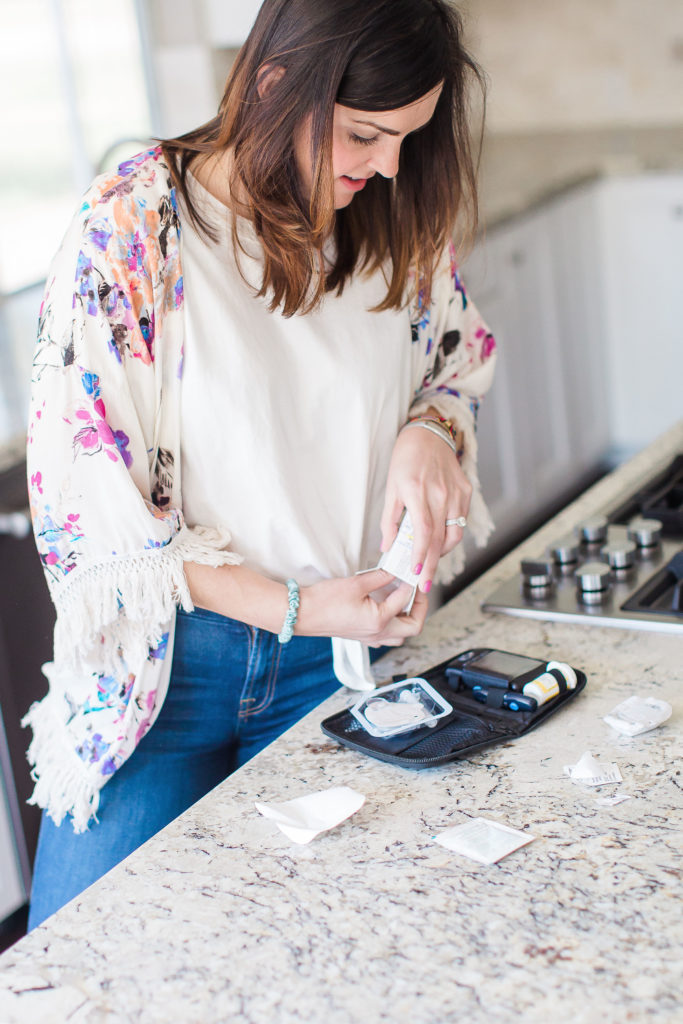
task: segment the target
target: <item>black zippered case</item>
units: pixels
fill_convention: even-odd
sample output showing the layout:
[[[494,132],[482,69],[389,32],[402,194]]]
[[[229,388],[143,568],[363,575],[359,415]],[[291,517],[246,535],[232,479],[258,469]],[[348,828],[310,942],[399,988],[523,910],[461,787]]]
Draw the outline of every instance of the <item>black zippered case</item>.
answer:
[[[587,677],[582,671],[575,669],[578,685],[556,696],[533,711],[514,711],[481,704],[472,696],[472,692],[461,681],[455,690],[449,682],[445,672],[454,660],[450,659],[420,674],[453,706],[453,711],[432,727],[423,726],[389,738],[380,738],[370,735],[347,708],[336,713],[320,723],[323,733],[341,744],[381,760],[408,768],[418,769],[438,766],[468,756],[484,747],[519,737],[534,729],[576,697],[586,687]],[[398,674],[393,681],[398,683],[408,676]]]

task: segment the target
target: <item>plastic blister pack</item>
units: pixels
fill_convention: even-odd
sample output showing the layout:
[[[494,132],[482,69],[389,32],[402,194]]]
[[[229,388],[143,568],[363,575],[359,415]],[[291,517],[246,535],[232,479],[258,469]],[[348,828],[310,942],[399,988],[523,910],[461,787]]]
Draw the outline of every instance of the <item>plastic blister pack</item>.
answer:
[[[439,720],[452,712],[452,705],[424,679],[420,677],[413,677],[403,681],[385,686],[377,689],[357,702],[349,709],[351,714],[370,735],[380,738],[387,738],[411,731],[417,728],[434,727]]]

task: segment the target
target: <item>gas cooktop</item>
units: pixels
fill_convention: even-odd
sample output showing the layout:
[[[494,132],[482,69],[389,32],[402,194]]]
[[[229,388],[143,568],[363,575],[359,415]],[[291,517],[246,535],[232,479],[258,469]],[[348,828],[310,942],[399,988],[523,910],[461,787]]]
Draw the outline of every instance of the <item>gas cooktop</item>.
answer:
[[[522,559],[519,574],[503,584],[481,604],[485,610],[539,619],[557,620],[678,633],[683,633],[683,454],[679,454],[666,468],[642,488],[624,498],[613,508],[577,524],[572,535],[556,539],[539,560]]]

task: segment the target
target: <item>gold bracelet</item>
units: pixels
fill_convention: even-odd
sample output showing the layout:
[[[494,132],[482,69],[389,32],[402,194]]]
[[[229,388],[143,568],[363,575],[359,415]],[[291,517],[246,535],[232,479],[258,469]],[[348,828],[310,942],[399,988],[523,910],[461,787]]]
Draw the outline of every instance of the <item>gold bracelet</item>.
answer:
[[[443,426],[449,434],[452,440],[457,443],[454,426],[451,420],[446,419],[437,413],[424,413],[408,419],[407,423],[419,421],[430,420]]]

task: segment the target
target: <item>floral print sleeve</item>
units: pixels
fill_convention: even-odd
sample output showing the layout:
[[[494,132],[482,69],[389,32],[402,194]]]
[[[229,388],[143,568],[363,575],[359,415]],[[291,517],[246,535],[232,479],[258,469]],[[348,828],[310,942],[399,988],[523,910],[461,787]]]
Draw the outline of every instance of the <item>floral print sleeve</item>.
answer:
[[[28,445],[29,491],[36,543],[57,613],[53,662],[44,669],[51,685],[47,698],[32,707],[25,720],[35,733],[28,753],[37,783],[33,799],[59,822],[68,811],[80,832],[96,812],[100,787],[126,759],[152,723],[165,696],[170,668],[165,656],[174,625],[176,604],[192,607],[183,571],[189,532],[183,525],[176,474],[178,442],[172,409],[182,361],[182,279],[179,255],[179,226],[169,175],[156,149],[119,168],[118,174],[98,179],[88,193],[52,265],[39,320],[39,336],[34,359]],[[236,560],[226,554],[216,561]]]
[[[456,262],[454,247],[450,243],[435,273],[431,302],[426,306],[418,298],[412,318],[414,357],[415,396],[410,411],[411,416],[424,412],[431,407],[451,421],[456,433],[459,460],[473,487],[467,530],[479,545],[485,544],[493,526],[482,496],[477,471],[476,422],[480,401],[491,385],[496,361],[496,347],[494,338],[465,290]],[[461,545],[441,560],[438,580],[447,581],[462,568],[464,561]]]

